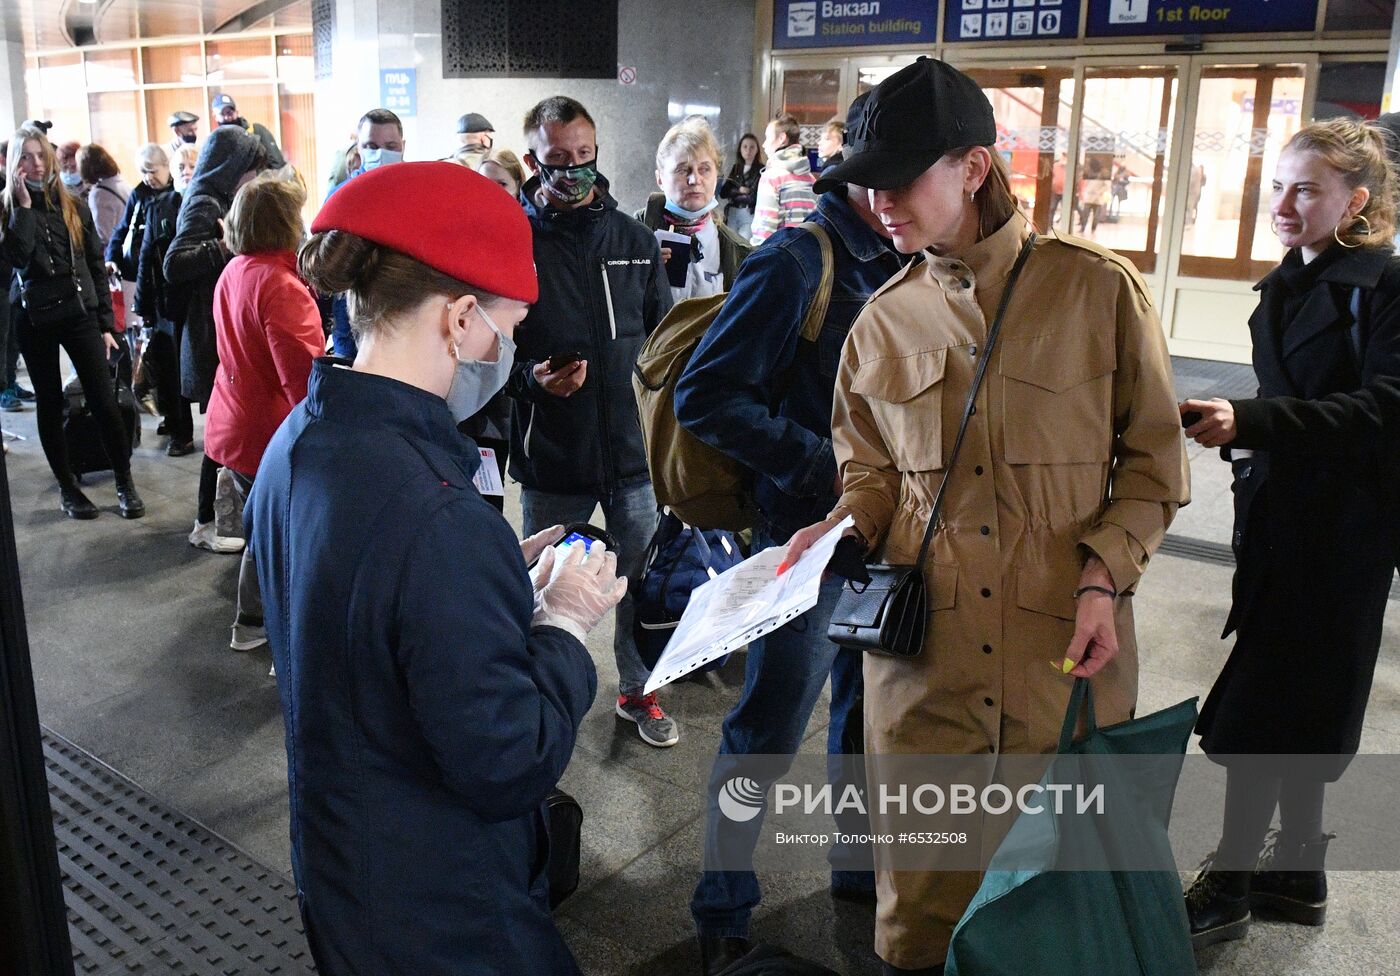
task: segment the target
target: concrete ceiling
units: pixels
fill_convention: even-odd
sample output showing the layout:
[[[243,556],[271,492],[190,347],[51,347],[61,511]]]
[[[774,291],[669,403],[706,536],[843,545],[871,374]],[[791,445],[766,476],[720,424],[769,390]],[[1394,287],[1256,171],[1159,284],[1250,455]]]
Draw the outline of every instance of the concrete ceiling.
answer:
[[[0,14],[6,21],[18,21],[25,49],[30,51],[176,36],[192,36],[254,29],[311,27],[311,0],[98,0],[94,4],[73,0],[0,0]]]

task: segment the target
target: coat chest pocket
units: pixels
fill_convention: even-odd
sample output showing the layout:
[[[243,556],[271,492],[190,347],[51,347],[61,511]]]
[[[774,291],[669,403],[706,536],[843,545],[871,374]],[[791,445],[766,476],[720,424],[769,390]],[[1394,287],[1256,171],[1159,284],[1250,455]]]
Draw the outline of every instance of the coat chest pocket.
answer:
[[[862,396],[868,402],[887,452],[900,471],[909,472],[938,470],[943,467],[943,430],[942,409],[947,349],[938,349],[895,359],[876,360],[862,366],[851,386],[852,393]]]
[[[1000,362],[1003,398],[1002,412],[1005,460],[1011,464],[1104,463],[1111,457],[1113,438],[1113,373],[1117,363],[1112,334],[1054,333],[1023,341],[1008,341],[1002,348]]]

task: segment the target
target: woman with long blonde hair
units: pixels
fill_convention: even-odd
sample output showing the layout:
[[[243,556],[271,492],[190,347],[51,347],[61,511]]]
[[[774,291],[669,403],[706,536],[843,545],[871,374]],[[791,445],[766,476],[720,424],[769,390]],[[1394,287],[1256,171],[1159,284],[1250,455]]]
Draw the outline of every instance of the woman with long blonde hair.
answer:
[[[6,184],[0,202],[4,254],[17,270],[22,293],[16,327],[35,391],[40,442],[60,489],[62,511],[76,519],[97,518],[98,508],[81,492],[69,461],[63,430],[64,397],[58,350],[67,352],[85,392],[88,406],[97,419],[106,451],[115,476],[120,513],[125,519],[143,516],[144,506],[130,475],[130,443],[118,409],[108,363],[109,354],[118,349],[103,257],[91,214],[59,181],[59,163],[43,130],[26,124],[13,133],[8,154]]]
[[[1325,785],[1341,777],[1359,745],[1400,543],[1400,266],[1391,246],[1396,220],[1396,187],[1381,129],[1349,119],[1331,119],[1306,125],[1284,146],[1275,171],[1271,209],[1273,229],[1288,251],[1279,266],[1259,283],[1260,303],[1250,320],[1258,396],[1243,400],[1188,400],[1180,405],[1189,436],[1205,447],[1223,448],[1234,469],[1236,574],[1225,634],[1237,640],[1202,709],[1197,728],[1205,754],[1228,768],[1222,840],[1185,896],[1197,947],[1245,936],[1255,909],[1310,926],[1324,923],[1327,897],[1324,857],[1331,837],[1322,828]],[[1261,857],[1276,806],[1281,828]]]

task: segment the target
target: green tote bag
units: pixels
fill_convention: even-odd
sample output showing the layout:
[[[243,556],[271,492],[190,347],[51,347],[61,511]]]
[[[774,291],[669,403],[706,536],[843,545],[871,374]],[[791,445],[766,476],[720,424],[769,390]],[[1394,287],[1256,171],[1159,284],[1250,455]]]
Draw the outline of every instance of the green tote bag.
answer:
[[[1089,973],[1123,976],[1183,976],[1196,973],[1180,881],[1175,870],[1057,870],[1065,864],[1173,864],[1167,826],[1182,760],[1197,714],[1197,698],[1153,714],[1101,729],[1096,726],[1089,680],[1079,678],[1072,692],[1059,743],[1059,756],[1042,779],[1042,784],[1080,778],[1102,786],[1114,805],[1115,816],[1090,818],[1021,814],[993,856],[976,896],[954,930],[946,967],[947,976],[1082,976]],[[1087,736],[1073,743],[1073,735],[1081,708],[1086,709]],[[1115,762],[1115,758],[1148,757],[1145,761]]]

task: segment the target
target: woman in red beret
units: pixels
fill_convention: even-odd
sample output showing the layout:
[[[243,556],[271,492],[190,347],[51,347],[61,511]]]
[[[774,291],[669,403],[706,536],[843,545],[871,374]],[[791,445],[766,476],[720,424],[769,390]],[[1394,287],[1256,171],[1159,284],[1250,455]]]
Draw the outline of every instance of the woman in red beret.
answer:
[[[329,974],[573,974],[579,971],[547,911],[548,838],[542,804],[569,762],[577,730],[596,693],[596,674],[583,639],[626,592],[612,553],[574,549],[556,565],[551,537],[520,541],[472,484],[480,454],[455,428],[503,386],[511,369],[514,329],[537,296],[529,225],[517,203],[486,178],[450,162],[424,162],[377,169],[348,183],[324,205],[300,254],[302,276],[322,294],[346,292],[358,350],[354,363],[321,358],[313,366],[306,398],[285,420],[265,451],[245,513],[285,719],[293,867],[308,939],[319,971]],[[525,561],[543,550],[539,586],[532,585]]]

